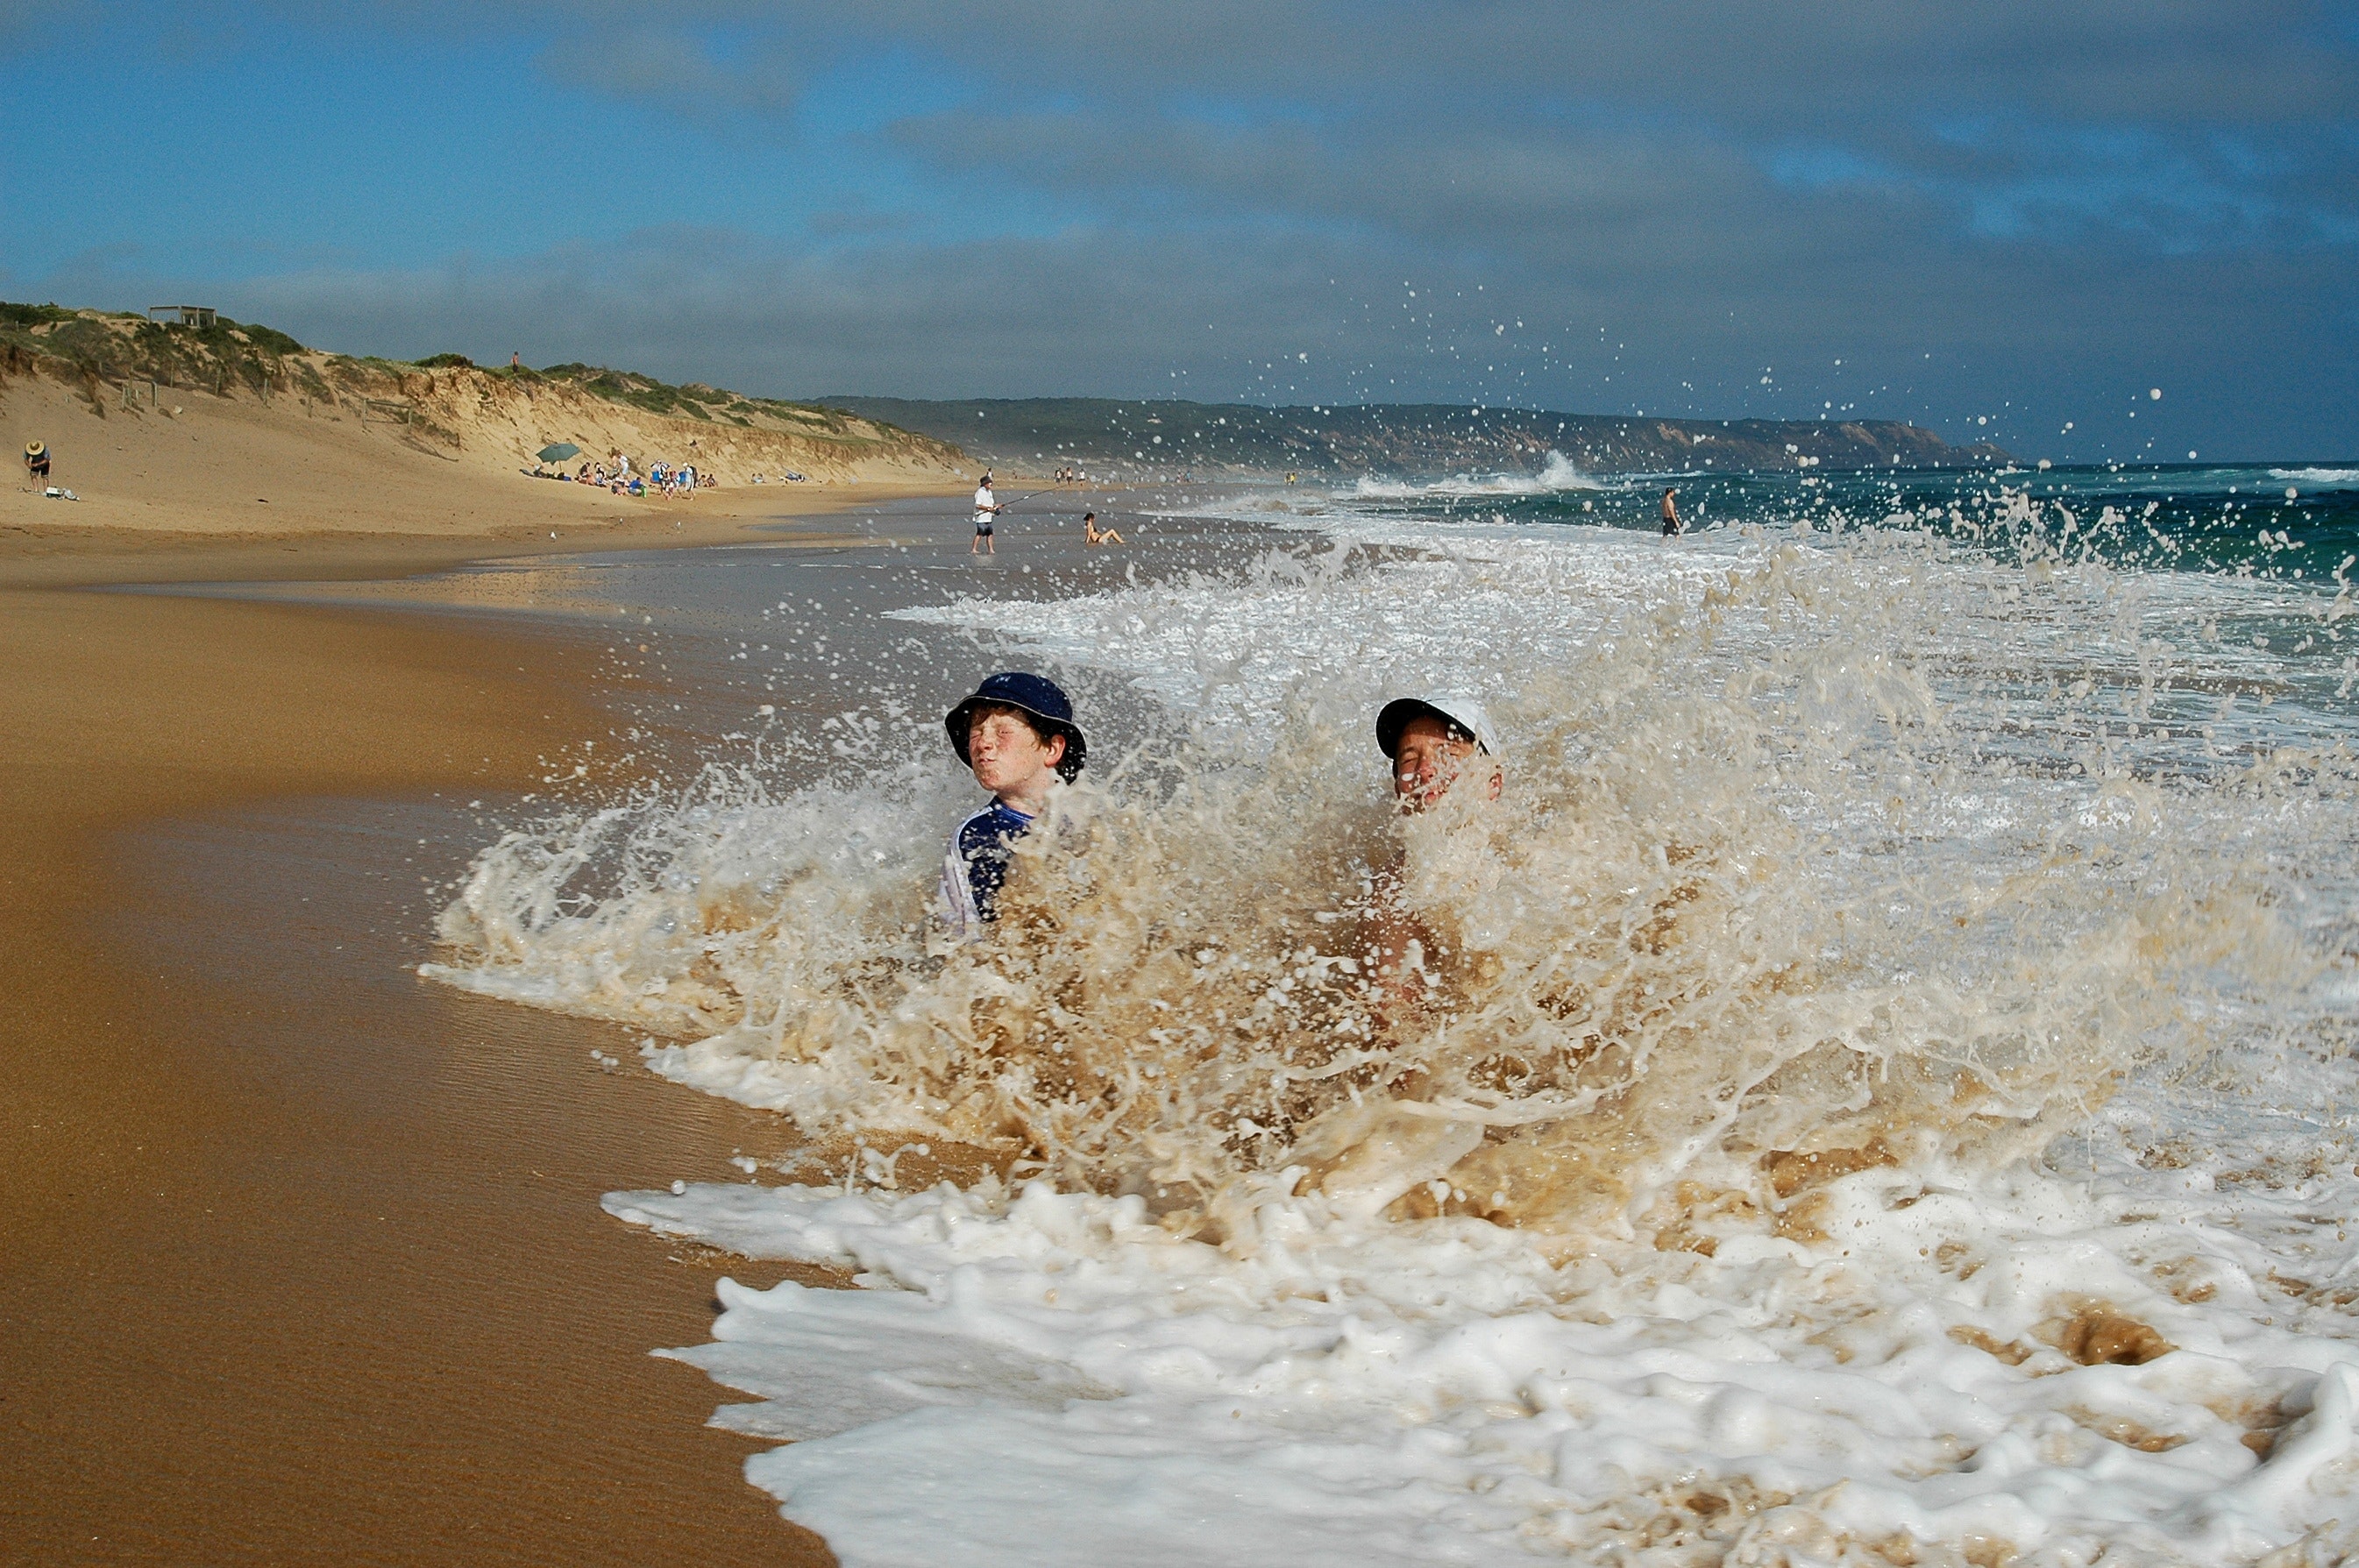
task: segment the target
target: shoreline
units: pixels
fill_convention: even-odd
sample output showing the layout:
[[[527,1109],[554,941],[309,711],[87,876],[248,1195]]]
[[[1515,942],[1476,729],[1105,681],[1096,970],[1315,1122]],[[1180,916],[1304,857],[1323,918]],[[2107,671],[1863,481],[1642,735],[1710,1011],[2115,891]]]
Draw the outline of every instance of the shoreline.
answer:
[[[703,1428],[712,1402],[702,1376],[646,1352],[701,1336],[721,1259],[649,1245],[597,1209],[602,1193],[793,1141],[773,1119],[588,1063],[582,1043],[624,1054],[622,1033],[451,997],[410,973],[428,935],[418,873],[449,875],[476,846],[449,801],[529,790],[549,755],[609,721],[594,706],[596,647],[576,633],[439,614],[70,589],[267,567],[240,546],[82,553],[0,593],[0,930],[6,1217],[0,1219],[0,1460],[19,1481],[0,1502],[0,1534],[42,1562],[594,1561],[832,1562],[826,1549],[736,1477],[745,1440]],[[285,557],[289,575],[366,574],[387,556],[344,540]],[[389,552],[413,569],[480,544],[437,539]]]
[[[484,558],[743,543],[856,543],[857,536],[830,535],[825,521],[865,504],[964,493],[934,485],[844,484],[794,494],[795,506],[742,505],[743,492],[708,508],[705,498],[681,503],[631,503],[647,514],[592,522],[540,516],[483,529],[454,517],[450,527],[407,529],[330,528],[234,531],[60,525],[0,525],[0,589],[288,580],[366,580],[452,569]],[[779,524],[808,524],[810,534],[777,532]]]

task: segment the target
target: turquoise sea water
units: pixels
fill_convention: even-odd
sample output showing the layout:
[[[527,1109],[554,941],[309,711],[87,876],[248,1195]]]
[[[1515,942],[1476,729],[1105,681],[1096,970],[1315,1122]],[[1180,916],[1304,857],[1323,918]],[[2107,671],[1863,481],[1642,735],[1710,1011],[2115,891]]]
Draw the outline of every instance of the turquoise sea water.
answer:
[[[2080,465],[2038,469],[1738,474],[1639,474],[1562,486],[1490,479],[1396,487],[1364,482],[1353,499],[1360,507],[1410,515],[1530,524],[1570,523],[1656,530],[1661,490],[1671,485],[1693,531],[1736,524],[1807,525],[1825,532],[1879,525],[1927,526],[2011,554],[2027,552],[2124,565],[2231,571],[2301,580],[2330,577],[2359,548],[2359,460],[2336,463]]]

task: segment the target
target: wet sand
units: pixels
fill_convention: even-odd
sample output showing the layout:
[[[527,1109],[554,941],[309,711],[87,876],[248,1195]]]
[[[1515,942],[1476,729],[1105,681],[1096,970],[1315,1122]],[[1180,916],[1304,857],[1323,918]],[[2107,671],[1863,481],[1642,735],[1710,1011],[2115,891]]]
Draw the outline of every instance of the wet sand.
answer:
[[[646,1353],[703,1337],[717,1266],[616,1225],[596,1207],[604,1190],[713,1171],[731,1150],[783,1147],[776,1122],[631,1074],[600,1075],[587,1049],[625,1050],[612,1032],[452,996],[411,976],[427,929],[420,880],[462,865],[480,826],[432,802],[531,784],[539,755],[604,723],[581,698],[596,650],[579,641],[409,616],[146,596],[0,591],[0,1558],[34,1563],[818,1563],[828,1555],[736,1476],[745,1441],[701,1428],[715,1394],[701,1375]]]
[[[277,580],[361,580],[441,570],[492,555],[508,557],[602,549],[667,548],[734,542],[820,539],[842,532],[847,513],[937,492],[908,484],[840,484],[779,495],[751,487],[678,503],[618,500],[589,487],[546,484],[528,489],[527,500],[538,500],[543,490],[559,493],[538,509],[504,500],[491,518],[446,507],[412,518],[375,509],[368,514],[372,526],[183,530],[83,525],[55,522],[49,513],[38,525],[0,523],[0,587]]]

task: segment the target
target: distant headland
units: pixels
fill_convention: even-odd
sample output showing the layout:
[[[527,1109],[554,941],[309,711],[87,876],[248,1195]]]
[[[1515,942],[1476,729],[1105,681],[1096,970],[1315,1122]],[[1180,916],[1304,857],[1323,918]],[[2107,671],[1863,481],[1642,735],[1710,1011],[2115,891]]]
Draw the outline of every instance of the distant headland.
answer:
[[[929,400],[830,395],[817,402],[954,445],[985,461],[1030,469],[1071,463],[1109,479],[1162,477],[1181,470],[1204,479],[1296,471],[1329,476],[1378,473],[1408,477],[1546,467],[1552,452],[1588,472],[1916,469],[2004,466],[2014,459],[1988,441],[1955,448],[1923,427],[1893,420],[1701,420],[1441,405],[1263,406],[1087,398]]]

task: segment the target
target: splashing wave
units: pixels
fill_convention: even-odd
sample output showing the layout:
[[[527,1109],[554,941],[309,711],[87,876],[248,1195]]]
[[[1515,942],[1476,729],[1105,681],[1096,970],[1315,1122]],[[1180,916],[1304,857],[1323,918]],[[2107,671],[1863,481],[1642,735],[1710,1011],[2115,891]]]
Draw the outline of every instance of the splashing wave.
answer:
[[[2303,814],[2298,798],[2347,800],[2346,757],[2252,745],[2215,688],[2250,651],[2201,651],[2162,635],[2181,608],[2096,567],[1962,559],[1919,537],[1824,550],[1764,538],[1699,555],[1636,542],[1521,543],[1373,570],[1276,556],[1238,582],[1039,605],[952,606],[1067,660],[1131,672],[1152,695],[1137,741],[1023,847],[994,941],[947,947],[924,925],[938,840],[962,795],[927,725],[865,775],[779,792],[756,767],[714,768],[695,790],[514,832],[486,851],[442,921],[441,978],[473,989],[634,1022],[663,1035],[657,1069],[826,1130],[896,1130],[962,1140],[1069,1186],[1138,1195],[1179,1227],[1221,1236],[1274,1173],[1370,1216],[1460,1215],[1596,1234],[1676,1236],[1698,1211],[1781,1216],[1829,1179],[1872,1167],[1997,1162],[2044,1144],[2133,1071],[2186,1071],[2220,1047],[2287,1034],[2324,961],[2285,917],[2281,859],[2348,854],[2349,814]],[[1378,695],[1436,676],[1491,690],[1508,736],[1506,794],[1404,820],[1386,810],[1365,724]],[[1408,1000],[1371,971],[1391,929],[1413,932],[1430,983]],[[2191,578],[2169,593],[2241,592]]]

